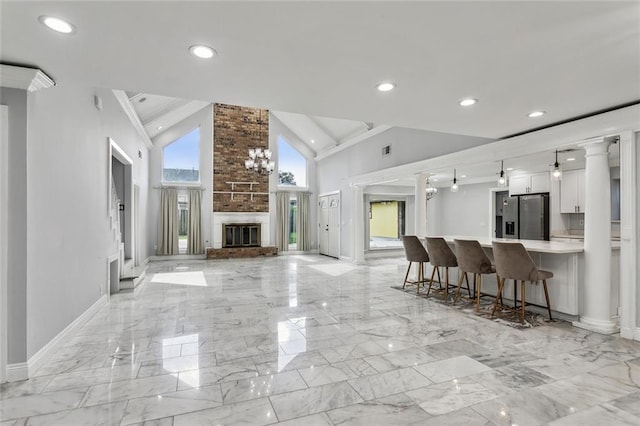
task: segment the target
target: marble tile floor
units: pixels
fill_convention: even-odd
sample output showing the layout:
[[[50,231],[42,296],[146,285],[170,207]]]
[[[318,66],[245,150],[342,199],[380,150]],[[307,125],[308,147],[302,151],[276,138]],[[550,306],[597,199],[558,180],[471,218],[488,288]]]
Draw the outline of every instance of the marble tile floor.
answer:
[[[28,381],[0,385],[0,425],[214,425],[221,424],[352,425],[412,424],[429,425],[640,425],[640,343],[592,333],[560,321],[521,331],[389,288],[401,282],[407,264],[401,257],[380,259],[358,266],[321,256],[292,255],[253,259],[151,262],[145,280],[135,291],[113,295],[110,303],[70,337]]]

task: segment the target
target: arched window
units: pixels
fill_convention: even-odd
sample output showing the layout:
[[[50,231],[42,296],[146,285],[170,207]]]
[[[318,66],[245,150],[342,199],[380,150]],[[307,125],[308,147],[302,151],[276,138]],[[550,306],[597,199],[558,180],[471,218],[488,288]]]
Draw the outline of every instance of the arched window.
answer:
[[[162,182],[169,182],[200,183],[199,167],[200,163],[200,133],[198,127],[163,148],[163,173]]]
[[[308,184],[307,181],[307,159],[288,143],[282,136],[278,136],[278,162],[279,186],[294,187],[301,187],[306,188]]]

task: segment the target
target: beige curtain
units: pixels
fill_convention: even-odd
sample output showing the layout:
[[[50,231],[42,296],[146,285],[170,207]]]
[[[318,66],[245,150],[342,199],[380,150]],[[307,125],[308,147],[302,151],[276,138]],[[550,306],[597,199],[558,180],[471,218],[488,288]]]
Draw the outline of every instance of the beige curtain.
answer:
[[[161,188],[160,207],[158,222],[158,234],[157,255],[178,255],[178,196],[176,188]]]
[[[279,251],[288,251],[289,239],[289,206],[290,200],[288,192],[276,192],[276,245]]]
[[[310,226],[310,193],[306,192],[298,193],[297,197],[298,213],[298,224],[297,228],[298,232],[297,239],[297,249],[301,251],[307,251],[311,249]]]
[[[187,254],[202,254],[204,250],[202,235],[201,218],[201,189],[189,189],[188,208],[189,213],[188,222],[188,237]]]

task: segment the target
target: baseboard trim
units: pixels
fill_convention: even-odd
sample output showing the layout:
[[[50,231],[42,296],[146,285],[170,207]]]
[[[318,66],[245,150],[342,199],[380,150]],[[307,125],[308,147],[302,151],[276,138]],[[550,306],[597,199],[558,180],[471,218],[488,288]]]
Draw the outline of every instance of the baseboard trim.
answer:
[[[84,312],[73,321],[64,329],[37,352],[28,360],[28,371],[35,372],[39,369],[50,355],[67,336],[77,328],[83,325],[92,317],[97,313],[100,308],[108,303],[108,299],[107,295],[103,295],[92,305]]]
[[[198,255],[191,255],[181,254],[179,255],[175,255],[155,256],[151,256],[147,259],[151,262],[170,260],[206,260],[206,254]]]
[[[29,371],[28,362],[23,362],[21,363],[15,363],[7,365],[7,381],[10,382],[20,381],[27,380],[29,377],[28,371]]]

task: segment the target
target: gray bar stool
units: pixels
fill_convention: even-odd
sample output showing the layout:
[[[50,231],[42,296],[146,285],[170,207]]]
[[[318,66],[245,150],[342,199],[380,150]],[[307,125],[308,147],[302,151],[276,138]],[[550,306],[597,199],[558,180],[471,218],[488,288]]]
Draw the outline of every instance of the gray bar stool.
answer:
[[[409,235],[407,236],[403,236],[403,245],[405,252],[406,258],[409,262],[409,264],[405,276],[403,284],[403,290],[407,284],[413,284],[417,286],[417,293],[419,293],[420,285],[429,280],[425,279],[424,268],[425,263],[429,262],[430,260],[429,256],[424,246],[417,236]],[[416,281],[409,281],[408,278],[413,261],[418,263],[418,277]]]
[[[438,281],[442,290],[442,284],[439,270],[440,266],[445,268],[445,300],[447,299],[449,286],[449,268],[459,266],[455,255],[443,237],[426,237],[427,252],[429,253],[430,262],[433,268],[427,294],[428,296],[432,286],[434,275],[437,271]]]
[[[462,282],[463,278],[467,279],[467,289],[470,295],[467,273],[473,273],[474,287],[476,303],[476,311],[479,311],[482,280],[482,275],[495,273],[496,269],[477,240],[462,240],[454,239],[455,250],[460,272],[456,294],[454,302],[457,302],[460,296]]]
[[[550,321],[552,318],[548,291],[546,279],[553,277],[553,273],[548,271],[540,270],[536,266],[534,261],[521,243],[517,243],[493,242],[492,244],[497,273],[499,277],[498,284],[498,293],[495,300],[492,315],[494,315],[498,302],[498,298],[501,297],[506,279],[513,279],[516,286],[519,279],[521,282],[521,322],[524,323],[525,317],[526,296],[525,281],[536,282],[542,280],[544,288],[545,295]]]

